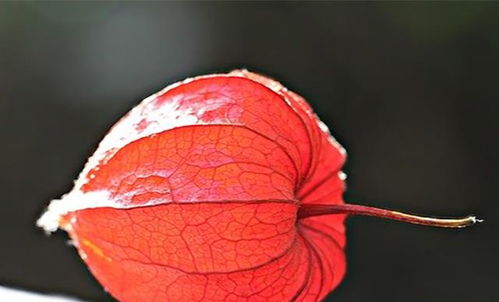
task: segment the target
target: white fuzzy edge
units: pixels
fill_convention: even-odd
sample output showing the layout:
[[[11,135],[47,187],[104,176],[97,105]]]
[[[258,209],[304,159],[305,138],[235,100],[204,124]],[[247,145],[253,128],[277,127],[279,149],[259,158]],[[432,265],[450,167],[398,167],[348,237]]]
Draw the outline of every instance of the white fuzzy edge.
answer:
[[[161,124],[157,123],[153,124],[147,128],[147,130],[139,133],[134,128],[135,124],[122,122],[125,117],[129,121],[138,121],[133,116],[141,116],[146,104],[150,103],[159,96],[179,86],[201,79],[215,77],[237,77],[236,75],[226,74],[212,74],[201,76],[193,77],[170,85],[143,100],[113,126],[100,143],[94,154],[90,157],[74,183],[73,189],[68,193],[57,199],[52,200],[44,213],[37,221],[37,226],[41,227],[48,233],[56,231],[60,225],[60,218],[65,215],[71,212],[84,209],[104,207],[121,208],[130,208],[127,205],[112,198],[110,192],[104,190],[96,192],[83,192],[81,188],[89,181],[87,179],[95,176],[89,172],[94,168],[98,169],[99,161],[111,158],[117,151],[128,144],[141,138],[184,125],[188,125],[197,124],[196,116],[190,113],[194,112],[179,112],[175,107],[179,104],[172,102],[164,105],[158,110],[148,112],[147,115],[152,121],[157,120],[162,120]],[[175,124],[167,122],[174,119]],[[153,205],[151,204],[144,204],[140,206]]]

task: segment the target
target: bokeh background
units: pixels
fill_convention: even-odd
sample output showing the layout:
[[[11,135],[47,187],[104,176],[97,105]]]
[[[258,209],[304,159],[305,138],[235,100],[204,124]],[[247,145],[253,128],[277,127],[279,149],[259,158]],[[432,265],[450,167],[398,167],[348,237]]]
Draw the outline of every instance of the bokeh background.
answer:
[[[0,10],[0,284],[39,291],[62,293],[94,301],[111,301],[84,266],[62,232],[48,238],[33,224],[49,200],[68,191],[85,161],[110,126],[140,100],[170,83],[192,76],[243,67],[272,76],[306,97],[337,138],[350,152],[345,170],[349,177],[346,200],[419,213],[457,216],[474,213],[485,218],[485,223],[467,230],[442,230],[358,217],[348,220],[348,273],[342,285],[326,301],[427,301],[480,302],[497,301],[496,287],[499,280],[499,266],[498,133],[499,3],[391,3],[250,3],[74,2],[1,2]]]

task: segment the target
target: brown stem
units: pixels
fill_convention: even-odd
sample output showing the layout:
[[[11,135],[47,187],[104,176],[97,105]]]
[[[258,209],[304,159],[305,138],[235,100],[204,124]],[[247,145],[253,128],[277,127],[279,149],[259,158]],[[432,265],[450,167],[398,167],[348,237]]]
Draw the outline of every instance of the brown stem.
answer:
[[[409,223],[430,226],[448,228],[461,228],[469,226],[482,221],[474,216],[468,216],[463,218],[449,219],[425,217],[403,213],[401,212],[360,205],[348,204],[332,205],[310,204],[300,205],[297,216],[301,219],[313,216],[336,214],[358,215],[371,216],[401,221]]]

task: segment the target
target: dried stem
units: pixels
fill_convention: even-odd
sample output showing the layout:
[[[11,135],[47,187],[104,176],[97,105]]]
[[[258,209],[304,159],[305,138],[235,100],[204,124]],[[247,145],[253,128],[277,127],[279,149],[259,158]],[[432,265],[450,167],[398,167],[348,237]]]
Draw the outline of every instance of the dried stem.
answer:
[[[461,228],[469,226],[482,221],[474,216],[469,216],[462,218],[436,218],[413,215],[395,211],[366,206],[350,204],[331,205],[313,204],[300,205],[297,216],[301,219],[313,216],[336,214],[361,215],[366,216],[370,216],[400,221],[415,224],[447,228]]]

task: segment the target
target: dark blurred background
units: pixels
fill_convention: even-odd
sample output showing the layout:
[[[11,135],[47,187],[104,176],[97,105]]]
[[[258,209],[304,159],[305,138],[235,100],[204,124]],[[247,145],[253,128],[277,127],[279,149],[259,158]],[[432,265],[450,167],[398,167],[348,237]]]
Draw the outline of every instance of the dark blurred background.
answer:
[[[495,287],[499,279],[499,261],[498,134],[499,3],[307,3],[137,3],[1,2],[0,7],[0,246],[0,284],[39,291],[63,293],[95,301],[112,301],[92,277],[73,249],[66,244],[67,236],[62,231],[48,238],[34,224],[49,200],[68,191],[87,158],[110,126],[140,100],[173,82],[192,76],[243,67],[272,76],[306,97],[337,138],[350,152],[345,170],[349,177],[346,200],[425,214],[458,216],[473,213],[486,218],[486,223],[464,230],[431,229],[368,218],[353,218],[348,221],[348,274],[341,286],[329,296],[328,301],[451,301],[455,302],[496,301]]]

